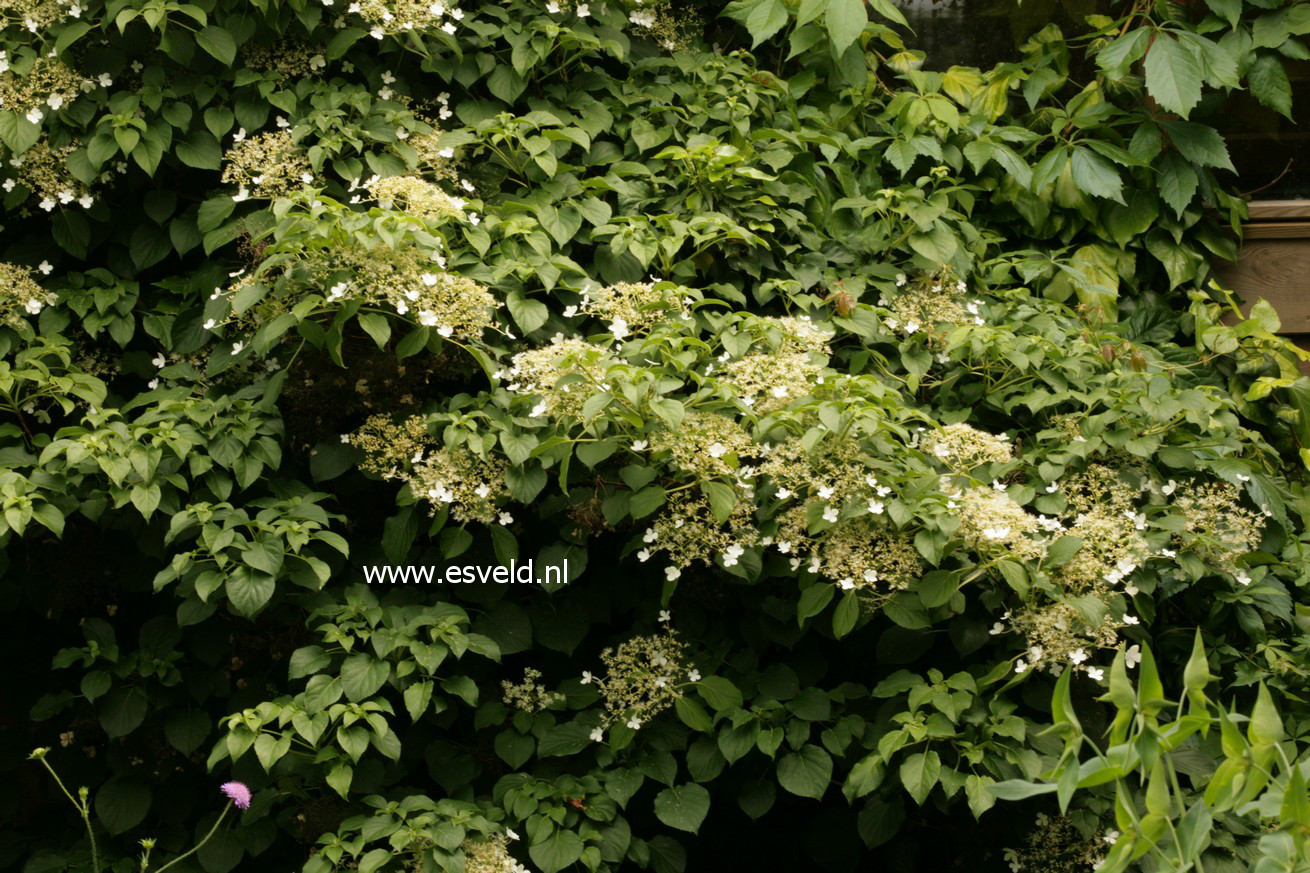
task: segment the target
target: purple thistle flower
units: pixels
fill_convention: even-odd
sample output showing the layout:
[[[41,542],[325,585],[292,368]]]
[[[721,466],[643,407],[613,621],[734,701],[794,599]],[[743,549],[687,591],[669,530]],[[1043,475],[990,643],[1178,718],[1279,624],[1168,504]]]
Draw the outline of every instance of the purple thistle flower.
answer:
[[[220,790],[228,797],[229,797],[237,808],[243,810],[249,809],[251,803],[252,795],[248,786],[241,782],[237,781],[230,781],[220,785]]]

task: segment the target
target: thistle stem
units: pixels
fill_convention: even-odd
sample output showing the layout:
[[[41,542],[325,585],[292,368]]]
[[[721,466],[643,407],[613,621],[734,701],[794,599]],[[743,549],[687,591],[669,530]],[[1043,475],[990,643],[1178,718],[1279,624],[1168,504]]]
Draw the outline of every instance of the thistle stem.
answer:
[[[159,868],[155,873],[162,873],[170,867],[193,854],[203,847],[216,832],[226,815],[232,804],[226,804],[208,834],[191,849]]]

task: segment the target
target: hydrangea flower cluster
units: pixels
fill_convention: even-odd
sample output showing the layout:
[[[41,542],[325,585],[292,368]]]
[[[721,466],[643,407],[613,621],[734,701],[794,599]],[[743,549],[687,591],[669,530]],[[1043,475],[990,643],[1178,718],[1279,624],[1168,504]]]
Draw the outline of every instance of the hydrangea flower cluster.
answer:
[[[82,93],[99,87],[97,81],[85,78],[56,58],[37,56],[24,76],[11,68],[7,57],[0,59],[0,107],[21,114],[32,124],[39,124],[49,112],[59,111],[71,103]]]
[[[451,195],[437,185],[415,176],[394,176],[385,178],[374,178],[365,184],[369,193],[384,208],[393,208],[426,220],[435,220],[463,217],[466,201],[462,198]]]
[[[618,361],[601,348],[578,338],[566,338],[557,334],[547,345],[515,354],[508,369],[499,374],[500,378],[510,380],[507,389],[520,395],[540,398],[536,414],[548,414],[554,417],[581,417],[586,400],[595,392],[607,389],[606,374]]]
[[[235,142],[224,155],[224,167],[221,179],[223,183],[236,185],[239,189],[232,199],[241,201],[253,196],[270,199],[283,196],[312,182],[314,177],[308,160],[293,141],[290,131],[283,129],[247,137],[243,128],[235,134]]]
[[[21,154],[10,156],[8,163],[16,172],[16,176],[5,180],[1,186],[7,194],[20,184],[39,199],[39,206],[47,212],[75,203],[82,208],[91,208],[95,199],[89,189],[67,170],[67,159],[80,145],[75,142],[57,149],[51,147],[47,139],[42,138]]]
[[[39,315],[44,306],[55,303],[57,296],[41,287],[32,277],[30,269],[16,264],[0,262],[0,304],[0,323],[13,327],[23,323],[27,316]]]
[[[469,278],[444,271],[445,258],[412,245],[396,249],[383,244],[370,248],[358,245],[337,246],[312,253],[309,262],[310,275],[329,303],[346,299],[360,299],[367,303],[388,305],[399,315],[408,316],[423,326],[433,328],[442,337],[467,341],[479,339],[492,322],[492,313],[499,303],[485,287]]]
[[[347,6],[347,12],[361,17],[368,27],[371,36],[379,40],[388,35],[404,34],[411,31],[423,31],[439,29],[452,36],[466,17],[464,11],[452,2],[425,0],[357,0]],[[348,21],[344,18],[339,20],[339,26],[345,27]]]
[[[632,334],[644,333],[657,323],[687,317],[688,304],[698,299],[697,295],[666,282],[642,283],[621,282],[598,289],[585,292],[577,310],[607,323],[611,333],[621,340]]]
[[[528,869],[513,858],[509,853],[505,836],[497,834],[483,839],[465,841],[460,848],[463,852],[465,873],[529,873]]]
[[[954,423],[926,433],[920,443],[921,450],[950,467],[957,469],[970,469],[984,463],[1005,463],[1013,459],[1013,448],[1007,436],[992,434],[964,423]]]
[[[607,671],[605,677],[594,677],[586,672],[582,683],[596,685],[605,706],[604,724],[593,731],[592,740],[603,740],[603,729],[619,722],[636,731],[683,696],[683,684],[699,680],[699,674],[686,663],[686,646],[667,624],[662,634],[635,637],[619,645],[617,649],[607,648],[600,654]]]
[[[539,682],[542,676],[540,671],[530,667],[525,669],[523,680],[519,683],[512,683],[507,680],[502,681],[503,699],[505,705],[523,712],[537,712],[548,708],[552,705],[565,699],[563,694],[551,691]]]

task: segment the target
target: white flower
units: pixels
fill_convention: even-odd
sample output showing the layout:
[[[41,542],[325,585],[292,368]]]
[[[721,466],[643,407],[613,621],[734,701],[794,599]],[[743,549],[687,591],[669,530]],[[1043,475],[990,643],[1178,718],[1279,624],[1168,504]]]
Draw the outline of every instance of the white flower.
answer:
[[[604,738],[603,730],[599,727],[595,727],[590,733],[589,738],[595,742],[602,742]]]
[[[25,116],[30,123],[37,124],[44,118],[44,113],[38,108],[33,108]]]
[[[343,444],[350,444],[350,433],[344,433],[340,435],[340,442]]]
[[[697,669],[691,669],[688,673],[688,680],[691,682],[698,682],[702,679],[701,675]]]
[[[329,289],[328,300],[336,300],[344,296],[349,287],[347,282],[343,281],[336,284]]]
[[[43,275],[49,275],[53,271],[53,267],[47,260],[43,260],[38,266],[38,268]]]
[[[626,726],[634,731],[640,729],[642,723],[639,718],[634,715],[626,722]]]
[[[740,557],[744,554],[745,550],[743,547],[737,544],[733,544],[726,549],[722,557],[724,567],[729,567],[736,566]]]
[[[878,574],[876,570],[872,569],[868,569],[864,571],[862,578],[865,582],[874,583],[878,581]]]
[[[613,320],[609,328],[610,333],[618,340],[622,340],[629,335],[629,327],[627,321],[621,318]]]
[[[244,187],[240,187],[238,192],[232,196],[233,202],[241,202],[249,198],[249,190]]]
[[[215,327],[216,323],[214,319],[209,319],[202,325],[203,329],[207,330],[211,330]]]
[[[1139,618],[1135,616],[1126,614],[1123,619],[1124,623],[1127,625],[1136,625],[1140,623]]]
[[[1015,673],[1020,674],[1024,672],[1028,669],[1028,664],[1023,660],[1021,659],[1016,662],[1015,667]]]
[[[514,841],[520,839],[520,836],[512,829],[506,827],[506,836],[509,840]],[[330,0],[326,1],[330,3]]]
[[[1104,677],[1104,673],[1102,668],[1094,667],[1088,667],[1086,671],[1090,679],[1100,682]]]
[[[34,315],[39,314],[43,307],[42,302],[36,299],[32,299],[27,301],[24,307],[28,313]]]
[[[632,443],[631,448],[634,451],[644,451],[648,446],[648,442],[645,440],[639,440]]]
[[[1237,474],[1236,478],[1241,482],[1245,483],[1250,481],[1250,477],[1242,474]]]
[[[437,315],[432,310],[421,310],[419,313],[419,321],[421,325],[428,327],[434,327],[437,325],[438,321]]]
[[[651,556],[651,552],[647,549],[642,549],[638,551],[637,556],[639,561],[644,563],[644,562],[648,561]]]
[[[1252,579],[1244,572],[1239,571],[1236,575],[1236,581],[1243,586],[1249,585],[1251,583]]]
[[[878,515],[884,513],[884,505],[882,502],[870,499],[868,506],[868,511],[872,514]]]
[[[904,329],[907,334],[914,334],[921,326],[917,320],[911,320],[905,324]]]
[[[1069,656],[1070,660],[1076,665],[1080,664],[1089,658],[1088,654],[1083,649],[1079,648],[1070,653]]]
[[[777,492],[777,497],[782,500],[786,500],[790,498],[793,493],[789,489],[783,488],[779,488]]]
[[[158,386],[159,382],[159,378],[153,378],[148,383],[148,389],[154,390]]]
[[[56,111],[60,109],[64,103],[64,97],[60,94],[56,93],[48,96],[46,103],[51,109]]]
[[[1030,646],[1029,653],[1034,663],[1041,659],[1043,655],[1043,649],[1039,646]]]
[[[668,610],[659,610],[658,620],[663,623],[671,621],[671,612]]]
[[[989,632],[992,635],[999,635],[1005,632],[1005,625],[1000,621],[994,623]]]
[[[306,172],[301,174],[301,179],[304,184],[311,184],[314,180],[313,174],[309,172]]]
[[[2,186],[5,192],[11,192],[16,185],[16,180],[12,178],[7,178],[4,182]]]
[[[78,199],[78,203],[84,208],[88,209],[94,204],[94,199],[92,195],[88,194],[85,194]]]
[[[447,22],[442,26],[442,30],[448,33],[453,35],[456,30],[456,26],[451,22]]]
[[[1161,487],[1161,491],[1165,496],[1169,496],[1176,490],[1177,484],[1175,480],[1169,479],[1167,484]]]
[[[468,215],[468,219],[472,225],[477,226],[481,220],[479,216],[476,212],[470,212]]]
[[[583,671],[581,680],[581,684],[590,684],[594,678],[592,674],[588,671]]]
[[[1113,845],[1120,836],[1120,832],[1114,829],[1109,829],[1102,838],[1107,844]]]
[[[830,506],[825,509],[822,516],[824,521],[831,523],[837,522],[839,517],[839,509]]]
[[[828,500],[833,496],[834,490],[828,486],[821,486],[816,493],[818,497],[823,500]]]
[[[1160,555],[1164,557],[1171,558],[1176,557],[1176,551],[1165,548],[1161,548]]]
[[[152,364],[158,368],[162,368],[167,365],[167,361],[164,355],[161,353],[152,360]]]
[[[906,284],[907,278],[904,273],[898,273],[895,278],[896,286],[900,287]]]
[[[56,204],[56,202],[53,198],[46,197],[41,200],[39,205],[44,210],[48,212],[52,211]]]
[[[385,31],[380,27],[375,27],[370,30],[370,35],[375,39],[380,40],[385,36]]]
[[[576,315],[578,307],[575,305],[570,305],[565,307],[562,314],[566,318],[571,318]]]
[[[560,8],[554,0],[550,0],[546,5],[546,9],[549,14],[557,14],[560,12]]]
[[[665,570],[666,579],[671,582],[676,580],[680,577],[681,573],[680,569],[675,566],[668,566]]]
[[[513,518],[511,514],[507,512],[501,511],[498,515],[498,522],[502,525],[508,525],[513,523]]]
[[[309,63],[311,70],[318,70],[326,67],[326,59],[322,54],[318,54],[310,58]]]
[[[1058,480],[1050,483],[1044,490],[1048,493],[1052,493],[1056,492],[1059,488]]]
[[[545,401],[542,401],[535,405],[528,416],[534,418],[543,416],[547,410],[547,405]]]
[[[244,347],[244,343],[239,341],[232,344],[232,354],[234,355],[238,354],[242,351]]]
[[[720,458],[727,453],[728,449],[721,443],[716,441],[708,447],[708,452],[710,456],[716,459]]]
[[[643,541],[647,543],[655,542],[658,536],[655,528],[651,527],[646,530],[643,537]]]
[[[439,327],[437,331],[439,335],[444,338],[450,338],[453,334],[453,328],[447,325],[444,325]]]
[[[280,129],[284,129],[290,127],[290,121],[283,116],[279,115],[275,118],[276,126]]]
[[[992,484],[993,489],[998,492],[1002,492],[1002,493],[1006,491],[1006,486],[998,480],[993,479]]]
[[[1127,668],[1131,669],[1141,662],[1141,657],[1140,648],[1138,644],[1134,644],[1125,651],[1125,664]]]

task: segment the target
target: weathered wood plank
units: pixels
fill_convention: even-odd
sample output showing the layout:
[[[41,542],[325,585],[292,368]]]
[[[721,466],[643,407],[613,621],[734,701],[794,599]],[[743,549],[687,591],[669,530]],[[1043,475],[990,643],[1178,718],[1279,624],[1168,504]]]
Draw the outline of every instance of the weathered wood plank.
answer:
[[[1268,300],[1278,312],[1282,322],[1282,332],[1289,334],[1310,333],[1310,238],[1296,239],[1255,239],[1243,244],[1236,262],[1216,264],[1215,271],[1220,282],[1233,290],[1242,301],[1244,310],[1261,298]]]
[[[1297,200],[1259,200],[1251,201],[1248,205],[1248,216],[1250,220],[1255,221],[1293,219],[1310,219],[1310,199],[1301,199]]]
[[[1273,238],[1292,239],[1310,239],[1310,221],[1279,221],[1275,222],[1260,222],[1243,225],[1243,234],[1245,239],[1269,239]]]

